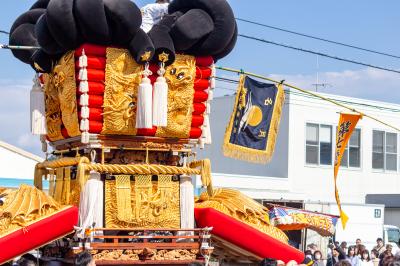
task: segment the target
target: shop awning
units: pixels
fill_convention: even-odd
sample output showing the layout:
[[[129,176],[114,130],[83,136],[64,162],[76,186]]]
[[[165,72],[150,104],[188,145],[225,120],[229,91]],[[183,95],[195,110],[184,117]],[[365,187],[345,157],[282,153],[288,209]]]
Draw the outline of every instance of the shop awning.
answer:
[[[335,232],[335,227],[339,217],[332,215],[297,209],[281,206],[272,205],[269,211],[270,220],[271,224],[275,226],[284,231],[289,230],[300,230],[306,228],[313,230],[317,232],[323,236],[332,236]]]

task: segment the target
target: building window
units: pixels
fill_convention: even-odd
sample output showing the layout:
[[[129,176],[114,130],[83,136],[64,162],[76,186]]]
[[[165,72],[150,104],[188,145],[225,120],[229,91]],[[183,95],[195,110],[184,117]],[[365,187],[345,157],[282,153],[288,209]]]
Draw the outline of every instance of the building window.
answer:
[[[382,131],[374,130],[373,133],[373,140],[372,163],[372,169],[378,169],[392,171],[397,171],[397,133],[391,133]]]
[[[328,125],[321,125],[317,124],[307,123],[306,126],[306,164],[323,165],[332,165],[332,126]]]
[[[361,165],[361,130],[356,128],[353,132],[347,145],[344,152],[341,163],[341,167],[350,167],[359,168]]]

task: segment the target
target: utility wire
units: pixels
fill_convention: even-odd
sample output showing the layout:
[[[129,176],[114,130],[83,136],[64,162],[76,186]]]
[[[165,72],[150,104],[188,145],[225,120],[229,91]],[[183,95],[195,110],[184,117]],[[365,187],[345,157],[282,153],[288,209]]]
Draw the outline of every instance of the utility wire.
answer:
[[[355,64],[369,67],[377,69],[396,73],[400,74],[400,71],[383,67],[373,65],[366,63],[353,60],[339,57],[323,53],[310,50],[296,47],[289,45],[275,42],[259,38],[241,34],[238,34],[238,36],[249,39],[261,42],[278,46],[302,52],[307,53],[318,55],[324,57],[330,58],[336,60],[342,61]]]
[[[10,33],[6,31],[0,30],[0,34],[1,33],[8,35],[10,34]]]
[[[386,107],[378,106],[370,104],[356,102],[343,100],[338,99],[330,98],[341,103],[349,104],[353,104],[359,106],[377,109],[381,111],[387,111],[395,113],[400,113],[400,109]],[[317,97],[311,96],[307,94],[300,92],[285,90],[285,93],[304,97],[307,96],[307,98],[320,99]],[[228,83],[233,84],[239,84],[239,80],[220,77],[215,77],[216,80],[219,81]],[[235,92],[238,90],[231,88],[222,88],[226,90],[235,91]],[[221,89],[220,85],[219,87],[218,85],[217,89]]]
[[[216,68],[222,70],[235,73],[242,74],[254,77],[272,82],[277,84],[281,84],[285,86],[302,92],[309,95],[316,97],[333,104],[351,111],[352,112],[357,113],[365,117],[367,117],[375,121],[393,129],[400,132],[400,128],[397,127],[389,124],[375,117],[361,112],[352,107],[329,98],[321,95],[298,87],[284,82],[284,80],[280,81],[275,80],[264,76],[240,70],[229,68],[216,66]]]
[[[268,28],[276,30],[293,34],[321,41],[338,45],[363,51],[386,56],[394,58],[400,59],[400,56],[395,55],[370,49],[357,46],[340,42],[327,39],[310,35],[290,30],[285,29],[278,27],[260,23],[244,19],[238,18],[236,18],[236,20]]]

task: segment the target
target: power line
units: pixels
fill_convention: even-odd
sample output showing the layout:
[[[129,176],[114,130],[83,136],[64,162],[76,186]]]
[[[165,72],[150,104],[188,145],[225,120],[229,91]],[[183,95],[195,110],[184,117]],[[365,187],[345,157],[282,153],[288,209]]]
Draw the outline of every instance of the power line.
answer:
[[[244,19],[238,18],[236,18],[236,20],[268,28],[276,30],[293,34],[300,36],[309,38],[321,41],[338,45],[363,51],[395,58],[400,59],[400,56],[395,55],[370,49],[357,46],[340,42],[331,40],[302,33],[290,30],[285,29],[278,27],[260,23]]]
[[[333,98],[329,98],[329,99],[334,100],[338,102],[347,104],[351,104],[364,107],[377,109],[381,111],[386,111],[396,113],[400,113],[400,109],[387,107],[380,106],[369,104],[351,101],[341,100]],[[312,99],[321,99],[318,97],[313,96],[305,93],[287,90],[285,90],[285,93]],[[232,84],[239,84],[239,81],[235,79],[224,78],[220,77],[216,77],[214,78],[218,81],[225,82]],[[236,89],[232,89],[224,88],[224,89],[233,91],[237,91]],[[217,86],[217,89],[220,89],[220,86]]]
[[[304,93],[318,98],[325,101],[329,102],[333,104],[351,111],[352,112],[357,113],[365,117],[367,117],[379,123],[396,130],[396,131],[400,132],[400,128],[397,127],[368,114],[364,113],[361,112],[352,107],[330,98],[324,96],[301,88],[287,83],[286,84],[284,80],[280,81],[275,80],[261,75],[230,68],[216,66],[216,68],[222,70],[250,76],[265,80],[291,88]]]
[[[0,30],[0,34],[1,33],[8,35],[10,34],[10,33],[6,31]]]
[[[249,39],[261,42],[278,46],[307,53],[313,54],[332,59],[340,61],[342,61],[350,63],[369,67],[377,69],[396,73],[400,74],[400,71],[383,67],[377,66],[362,62],[344,58],[338,57],[323,53],[310,50],[296,47],[289,45],[275,42],[259,38],[241,34],[238,35],[238,36]]]

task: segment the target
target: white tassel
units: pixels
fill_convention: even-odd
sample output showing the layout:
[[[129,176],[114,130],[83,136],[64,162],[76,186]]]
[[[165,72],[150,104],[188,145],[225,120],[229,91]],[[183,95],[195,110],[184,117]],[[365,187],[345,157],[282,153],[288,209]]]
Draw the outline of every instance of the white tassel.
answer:
[[[85,131],[86,132],[82,132],[81,137],[81,142],[85,144],[89,143],[90,139],[90,135],[89,132]]]
[[[88,81],[81,81],[79,84],[79,91],[82,93],[88,93],[89,91],[89,86]]]
[[[103,228],[104,212],[104,208],[103,204],[104,198],[103,194],[104,186],[103,181],[101,181],[101,177],[100,173],[95,172],[91,171],[89,180],[86,183],[80,195],[79,214],[79,223],[83,230],[92,227],[94,223],[95,228]],[[97,231],[90,234],[97,235],[101,235],[104,234],[100,231]]]
[[[82,119],[80,122],[80,130],[83,131],[88,131],[89,129],[89,120],[87,119]]]
[[[216,68],[214,63],[211,68],[212,71],[211,72],[210,87],[211,89],[215,89],[216,83],[215,79],[216,75]]]
[[[44,92],[41,86],[38,75],[37,74],[33,80],[34,84],[33,83],[32,89],[30,93],[30,100],[31,122],[31,130],[32,134],[37,135],[43,135],[47,134],[46,124],[45,105],[45,97]]]
[[[82,94],[80,97],[80,106],[88,106],[89,104],[89,95],[87,94]]]
[[[81,118],[84,119],[89,119],[90,114],[89,109],[87,106],[85,106],[81,108]]]
[[[138,90],[137,104],[136,123],[136,128],[152,128],[153,121],[152,118],[152,91],[152,87],[150,79],[148,77],[152,72],[148,69],[150,64],[146,63],[145,69],[143,72],[144,77],[143,77]]]
[[[206,114],[210,114],[211,112],[211,105],[209,101],[206,103]]]
[[[208,101],[212,101],[213,99],[213,90],[209,89],[208,92]]]
[[[205,126],[203,130],[204,140],[205,144],[209,145],[212,144],[211,131],[211,127],[209,117],[207,114],[204,118],[205,120],[204,124]]]
[[[79,58],[79,67],[82,68],[86,68],[88,65],[88,60],[86,54],[85,56],[85,52],[83,49],[82,54]]]
[[[80,68],[79,75],[79,80],[82,81],[87,81],[88,79],[88,73],[86,68],[82,68],[81,70]]]
[[[153,125],[160,127],[167,127],[168,105],[168,85],[164,77],[165,71],[163,64],[161,66],[158,72],[159,76],[156,81],[154,85],[153,106]]]

